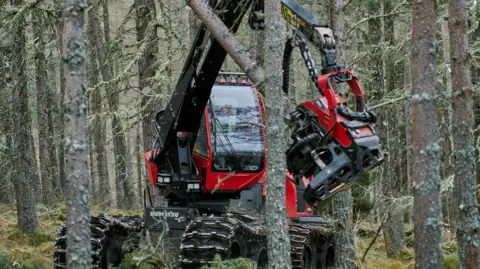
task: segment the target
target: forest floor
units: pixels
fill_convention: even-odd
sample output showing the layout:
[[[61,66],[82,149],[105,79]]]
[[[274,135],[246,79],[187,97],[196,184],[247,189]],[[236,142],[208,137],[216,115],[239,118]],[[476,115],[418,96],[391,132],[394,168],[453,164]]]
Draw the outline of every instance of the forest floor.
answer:
[[[56,231],[63,224],[66,219],[66,212],[64,207],[53,209],[48,209],[44,207],[38,207],[37,212],[41,226],[38,232],[30,236],[24,235],[20,230],[16,228],[16,212],[14,207],[0,206],[0,269],[12,268],[33,269],[37,269],[52,268],[52,261]],[[413,235],[407,226],[407,247],[402,251],[402,255],[396,259],[390,259],[386,257],[383,238],[381,233],[370,249],[365,260],[361,265],[364,269],[414,269]],[[366,249],[374,237],[379,226],[369,225],[360,225],[357,241],[357,250],[359,259],[362,257]],[[456,255],[456,244],[445,239],[443,244],[445,269],[453,269],[458,268],[458,263]],[[137,214],[142,215],[141,211],[109,211],[108,214],[122,214],[126,215],[133,214]],[[253,268],[248,266],[244,262],[236,263],[242,266],[222,266],[216,268]]]

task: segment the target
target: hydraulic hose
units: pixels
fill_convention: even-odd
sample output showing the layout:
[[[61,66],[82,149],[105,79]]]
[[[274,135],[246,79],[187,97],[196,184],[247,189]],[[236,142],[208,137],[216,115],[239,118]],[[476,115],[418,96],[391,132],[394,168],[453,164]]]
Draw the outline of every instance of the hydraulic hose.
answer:
[[[293,49],[294,48],[293,43],[293,38],[288,38],[285,44],[283,59],[282,67],[283,71],[283,80],[282,89],[284,93],[288,95],[290,79],[291,58]]]
[[[288,157],[292,154],[294,154],[298,152],[300,150],[306,145],[311,142],[317,139],[322,139],[323,137],[318,133],[314,133],[310,134],[300,140],[287,151],[287,157]]]

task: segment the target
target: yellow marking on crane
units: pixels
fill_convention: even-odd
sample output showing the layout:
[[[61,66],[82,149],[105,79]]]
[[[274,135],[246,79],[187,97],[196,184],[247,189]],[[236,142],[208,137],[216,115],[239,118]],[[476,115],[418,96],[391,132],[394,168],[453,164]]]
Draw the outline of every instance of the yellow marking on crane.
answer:
[[[282,15],[286,21],[296,28],[300,28],[304,26],[305,26],[306,22],[302,19],[297,16],[289,7],[284,4],[282,4],[281,9]]]

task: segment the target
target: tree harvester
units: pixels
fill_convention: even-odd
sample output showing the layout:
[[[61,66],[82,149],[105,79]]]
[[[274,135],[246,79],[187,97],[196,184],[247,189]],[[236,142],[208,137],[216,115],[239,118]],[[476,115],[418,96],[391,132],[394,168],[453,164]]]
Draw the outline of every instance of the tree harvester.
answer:
[[[197,268],[210,263],[217,254],[226,259],[243,257],[255,260],[259,269],[268,264],[266,232],[262,220],[262,204],[266,195],[266,142],[265,133],[266,109],[252,82],[242,73],[222,72],[221,68],[227,54],[218,41],[210,35],[209,30],[201,24],[171,99],[164,109],[156,114],[154,124],[157,135],[151,149],[144,154],[149,180],[144,195],[144,216],[91,216],[93,268],[107,268],[108,264],[119,265],[126,251],[123,247],[126,240],[139,235],[166,236],[173,247],[179,251],[179,263],[182,268]],[[349,70],[337,65],[335,43],[332,32],[325,24],[321,24],[308,12],[293,0],[281,0],[282,17],[294,27],[292,38],[287,39],[284,56],[284,91],[288,92],[290,59],[293,48],[298,46],[314,84],[322,96],[302,103],[285,118],[293,130],[291,134],[292,142],[286,152],[286,204],[292,250],[292,268],[333,268],[333,226],[330,220],[316,213],[316,207],[340,191],[347,189],[361,175],[377,166],[384,159],[379,140],[372,126],[376,119],[375,115],[366,109],[363,90],[354,74]],[[263,11],[263,0],[210,0],[210,5],[230,30],[235,33],[248,9],[250,9],[249,24],[252,30],[264,30]],[[66,268],[66,225],[58,230],[54,259],[54,268]],[[334,91],[331,85],[332,79],[337,83],[346,83],[353,90],[356,107],[353,111],[342,96]],[[321,75],[317,74],[314,62],[308,50],[307,42],[313,43],[320,51],[322,59]],[[167,201],[167,205],[157,205],[158,196]]]

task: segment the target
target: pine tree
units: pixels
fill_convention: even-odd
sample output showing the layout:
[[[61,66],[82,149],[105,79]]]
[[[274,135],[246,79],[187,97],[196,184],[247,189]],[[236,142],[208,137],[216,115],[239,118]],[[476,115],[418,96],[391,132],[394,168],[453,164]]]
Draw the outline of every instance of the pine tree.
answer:
[[[473,92],[471,81],[470,68],[468,58],[469,49],[468,38],[468,28],[466,18],[466,0],[449,0],[449,19],[450,53],[453,97],[453,119],[454,165],[455,177],[454,190],[454,194],[456,214],[456,230],[458,245],[458,249],[460,268],[471,269],[480,268],[480,222],[476,192],[475,157],[475,153],[473,129],[474,125],[473,112]]]
[[[436,97],[436,49],[436,4],[434,0],[427,0],[423,1],[413,1],[412,8],[412,38],[413,42],[411,63],[412,95],[412,142],[414,162],[413,167],[413,181],[412,185],[414,197],[413,215],[415,230],[415,255],[416,268],[427,269],[442,268],[441,230],[440,223],[441,208],[440,193],[439,159],[438,155],[440,150],[436,128],[437,120]]]
[[[86,120],[88,103],[87,103],[85,79],[85,65],[86,57],[83,32],[84,28],[84,17],[86,5],[83,0],[65,0],[64,5],[63,51],[64,67],[64,75],[66,90],[65,102],[66,114],[65,121],[66,185],[67,227],[67,268],[91,268],[91,241],[89,202],[89,168],[88,161],[89,157],[88,150],[88,132]]]

